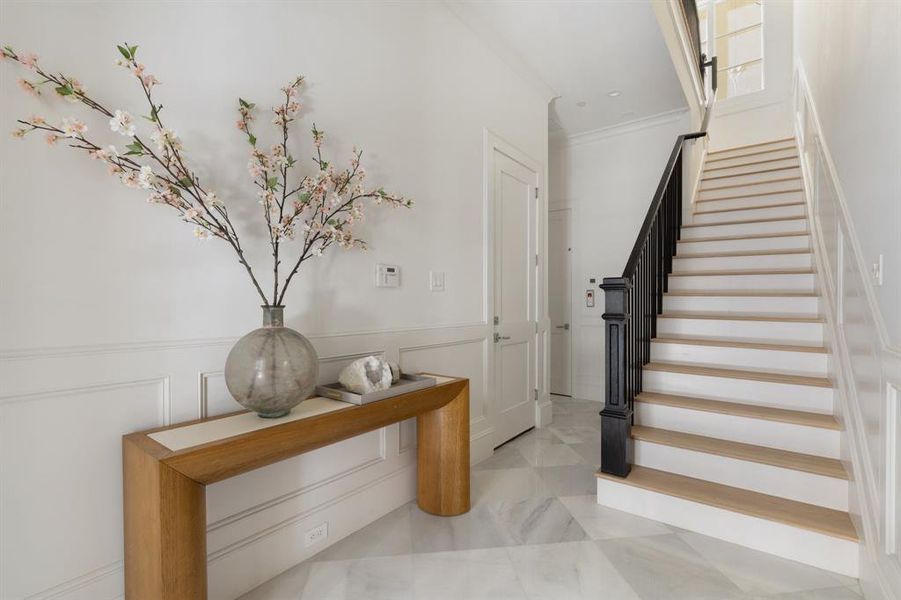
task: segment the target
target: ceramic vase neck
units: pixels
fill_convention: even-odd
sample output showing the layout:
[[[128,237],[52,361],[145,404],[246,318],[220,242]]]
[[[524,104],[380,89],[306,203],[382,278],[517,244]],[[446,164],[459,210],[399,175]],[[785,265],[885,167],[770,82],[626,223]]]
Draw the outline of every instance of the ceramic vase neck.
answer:
[[[284,317],[283,319],[284,306],[262,306],[263,312],[263,327],[284,327]]]

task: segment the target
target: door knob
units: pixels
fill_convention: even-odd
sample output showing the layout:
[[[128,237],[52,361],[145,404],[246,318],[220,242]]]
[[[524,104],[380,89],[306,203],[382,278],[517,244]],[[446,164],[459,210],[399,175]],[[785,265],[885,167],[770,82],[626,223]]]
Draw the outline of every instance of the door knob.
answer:
[[[568,330],[570,329],[570,324],[568,323],[565,324],[556,326],[557,329],[561,329]]]
[[[509,336],[502,336],[498,333],[494,333],[494,343],[498,343],[502,340],[508,340],[512,338]]]

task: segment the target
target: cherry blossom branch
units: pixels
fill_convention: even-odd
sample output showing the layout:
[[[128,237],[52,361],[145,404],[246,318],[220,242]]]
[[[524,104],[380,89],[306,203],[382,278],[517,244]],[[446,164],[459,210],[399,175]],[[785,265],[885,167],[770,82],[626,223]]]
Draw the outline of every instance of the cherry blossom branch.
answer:
[[[322,156],[324,133],[313,124],[312,132],[317,173],[302,176],[297,186],[289,189],[289,174],[297,163],[288,152],[290,128],[302,108],[297,96],[304,77],[297,77],[281,90],[285,100],[272,109],[281,139],[268,153],[261,150],[251,129],[255,105],[239,98],[238,128],[245,133],[252,150],[248,167],[262,205],[273,258],[273,285],[270,303],[244,254],[237,231],[224,204],[202,185],[198,176],[188,166],[180,140],[159,116],[164,106],[155,102],[152,91],[159,81],[136,60],[137,47],[125,44],[117,47],[122,57],[116,62],[126,68],[139,80],[150,114],[147,118],[154,126],[150,145],[138,135],[133,117],[123,110],[112,111],[90,96],[76,79],[65,75],[48,73],[38,66],[36,55],[18,55],[9,45],[0,49],[0,59],[9,59],[37,73],[41,79],[36,81],[19,80],[19,86],[31,94],[39,95],[43,86],[52,85],[57,95],[78,102],[108,118],[111,130],[132,139],[124,156],[113,146],[103,147],[86,136],[87,126],[75,119],[64,119],[60,125],[54,125],[39,117],[18,121],[23,127],[13,132],[14,137],[22,137],[35,130],[46,132],[49,145],[68,138],[70,147],[86,151],[93,158],[102,160],[123,184],[151,191],[150,201],[170,205],[184,221],[196,224],[195,235],[202,238],[217,237],[229,243],[265,305],[281,305],[291,282],[303,263],[336,244],[345,248],[366,248],[366,242],[354,236],[353,225],[363,218],[363,201],[399,206],[412,207],[412,201],[377,189],[364,189],[365,173],[360,164],[362,152],[355,150],[349,168],[338,171]],[[305,230],[301,252],[284,280],[280,282],[281,248],[284,239],[294,239],[298,226]],[[161,168],[160,173],[135,159],[145,157]]]

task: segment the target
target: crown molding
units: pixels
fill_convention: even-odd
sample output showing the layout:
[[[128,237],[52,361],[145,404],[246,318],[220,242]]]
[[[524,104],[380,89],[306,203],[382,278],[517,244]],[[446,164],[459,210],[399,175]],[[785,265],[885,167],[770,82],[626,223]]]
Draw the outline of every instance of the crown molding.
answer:
[[[618,124],[569,135],[552,136],[550,140],[561,145],[574,146],[596,142],[608,138],[631,133],[641,130],[678,121],[689,112],[687,107],[684,107],[663,112]]]

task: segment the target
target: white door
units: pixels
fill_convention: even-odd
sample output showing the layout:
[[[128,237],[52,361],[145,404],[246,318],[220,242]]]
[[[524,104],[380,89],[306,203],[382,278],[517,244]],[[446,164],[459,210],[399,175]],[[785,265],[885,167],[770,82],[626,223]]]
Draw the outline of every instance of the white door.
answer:
[[[548,280],[549,312],[551,324],[550,347],[550,393],[558,395],[571,396],[571,382],[572,378],[571,361],[571,209],[550,210],[548,225]]]
[[[494,420],[496,433],[494,443],[495,447],[535,426],[536,402],[533,377],[534,372],[536,275],[536,218],[538,174],[535,170],[494,149],[492,189],[494,228],[494,312],[495,319],[494,350],[495,382]]]

